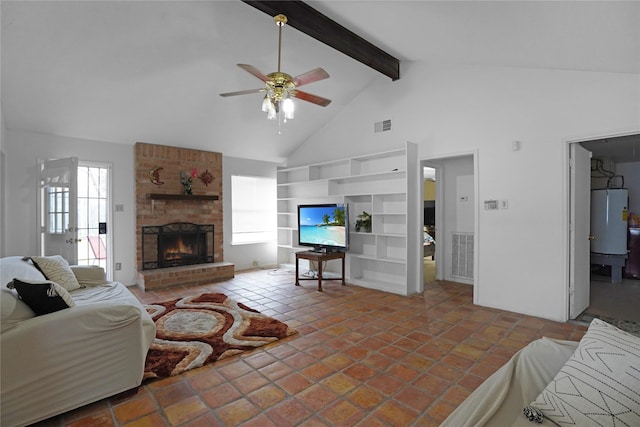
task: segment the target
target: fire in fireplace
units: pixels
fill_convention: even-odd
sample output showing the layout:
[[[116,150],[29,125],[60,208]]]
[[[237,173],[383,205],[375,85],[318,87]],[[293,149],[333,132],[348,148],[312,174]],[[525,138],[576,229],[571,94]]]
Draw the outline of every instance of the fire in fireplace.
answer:
[[[181,222],[167,224],[160,226],[148,226],[142,227],[142,270],[181,266],[213,262],[214,256],[213,244],[214,228],[213,224],[197,224]]]
[[[197,258],[200,254],[200,250],[201,244],[200,240],[201,235],[180,235],[159,235],[160,240],[159,249],[162,253],[161,259],[168,261],[166,262],[185,260],[192,258]]]

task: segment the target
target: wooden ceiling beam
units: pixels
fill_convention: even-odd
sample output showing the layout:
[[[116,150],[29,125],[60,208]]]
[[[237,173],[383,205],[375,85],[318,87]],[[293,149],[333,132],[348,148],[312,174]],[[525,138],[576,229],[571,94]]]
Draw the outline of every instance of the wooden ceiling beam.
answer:
[[[294,0],[286,1],[265,1],[243,0],[242,1],[273,17],[279,14],[287,15],[289,25],[341,52],[383,74],[395,81],[400,79],[399,60],[369,42],[301,1]]]

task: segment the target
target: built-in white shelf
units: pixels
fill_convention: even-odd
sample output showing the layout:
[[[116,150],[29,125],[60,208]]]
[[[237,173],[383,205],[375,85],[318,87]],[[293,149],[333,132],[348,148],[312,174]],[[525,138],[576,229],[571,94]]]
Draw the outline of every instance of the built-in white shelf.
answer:
[[[343,203],[349,206],[350,247],[346,259],[346,278],[348,283],[405,295],[412,293],[418,276],[408,264],[413,243],[422,237],[416,234],[422,230],[410,225],[420,207],[411,205],[409,189],[418,184],[419,176],[416,144],[406,143],[404,148],[350,158],[278,170],[278,263],[284,265],[295,264],[295,251],[309,249],[298,246],[297,206],[301,204],[322,203]],[[372,215],[372,232],[355,232],[355,220],[364,210]]]

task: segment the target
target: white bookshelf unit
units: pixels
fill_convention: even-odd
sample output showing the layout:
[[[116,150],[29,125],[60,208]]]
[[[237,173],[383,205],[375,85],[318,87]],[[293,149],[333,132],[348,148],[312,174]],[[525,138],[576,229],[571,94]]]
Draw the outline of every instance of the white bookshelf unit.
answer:
[[[349,206],[349,250],[346,255],[346,277],[348,283],[403,295],[415,293],[419,289],[417,268],[411,266],[410,260],[417,257],[417,251],[421,248],[422,230],[419,226],[417,199],[419,177],[416,145],[407,141],[404,148],[385,152],[291,168],[279,169],[277,174],[278,188],[278,264],[295,264],[295,253],[309,249],[298,245],[297,206],[303,204],[326,203],[343,203]],[[372,215],[372,232],[355,232],[355,220],[364,210]]]

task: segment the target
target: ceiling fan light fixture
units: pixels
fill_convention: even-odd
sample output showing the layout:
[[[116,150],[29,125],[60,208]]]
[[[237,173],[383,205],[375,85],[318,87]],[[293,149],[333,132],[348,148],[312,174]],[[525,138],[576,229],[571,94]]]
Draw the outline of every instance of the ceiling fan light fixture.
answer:
[[[272,103],[270,98],[268,94],[264,97],[262,104],[262,111],[265,112],[269,112]]]
[[[276,120],[278,116],[278,112],[277,101],[275,103],[272,98],[268,98],[268,102],[267,117],[268,120]]]
[[[282,108],[284,113],[285,119],[293,119],[294,117],[294,113],[295,107],[292,99],[287,95],[284,100],[283,103]]]
[[[253,89],[219,94],[224,97],[249,94],[261,92],[266,92],[261,105],[262,112],[266,112],[268,120],[284,119],[284,122],[293,119],[295,106],[292,99],[294,97],[324,107],[330,104],[331,100],[322,97],[298,90],[297,87],[328,78],[329,74],[320,67],[294,77],[281,71],[281,61],[282,29],[287,22],[287,16],[280,14],[273,17],[278,29],[278,44],[277,71],[265,75],[253,66],[246,64],[236,64],[241,68],[264,82],[265,87],[258,89]]]

